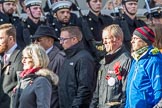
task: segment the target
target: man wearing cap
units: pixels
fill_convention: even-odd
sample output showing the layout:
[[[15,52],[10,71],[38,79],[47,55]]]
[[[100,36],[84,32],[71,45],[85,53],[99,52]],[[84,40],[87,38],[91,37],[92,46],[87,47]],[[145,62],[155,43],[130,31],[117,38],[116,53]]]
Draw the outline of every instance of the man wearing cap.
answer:
[[[48,68],[54,72],[54,73],[58,74],[64,61],[65,56],[64,52],[60,51],[54,44],[54,41],[58,39],[57,38],[55,32],[53,28],[46,25],[43,25],[39,26],[37,30],[33,36],[32,38],[36,41],[33,42],[40,45],[45,49],[50,61],[48,65]],[[55,87],[53,87],[53,93],[51,101],[51,108],[58,108],[59,106],[58,99],[57,88]]]
[[[133,49],[132,56],[134,59],[132,62],[131,68],[129,73],[128,75],[126,91],[126,104],[125,108],[153,108],[154,105],[157,104],[162,97],[162,56],[159,50],[152,45],[155,40],[155,36],[153,31],[149,28],[146,26],[145,26],[137,28],[133,33],[133,36],[131,41],[132,45],[132,51]]]
[[[60,37],[61,28],[67,26],[74,25],[78,25],[78,19],[76,15],[72,13],[71,12],[71,8],[72,2],[68,1],[60,1],[53,3],[51,7],[52,9],[53,15],[52,13],[53,17],[52,15],[52,20],[49,20],[49,24],[51,24],[51,25],[55,30],[57,38],[58,37]]]
[[[39,44],[45,49],[47,54],[48,54],[50,61],[49,65],[48,66],[49,69],[58,74],[62,64],[63,64],[65,54],[61,51],[54,45],[54,41],[57,40],[58,40],[55,33],[54,28],[50,27],[46,25],[43,25],[39,26],[37,30],[33,36],[32,38],[34,39],[34,43]]]
[[[124,34],[124,43],[126,47],[130,52],[131,50],[131,43],[130,43],[133,32],[137,27],[146,26],[145,22],[137,18],[136,16],[138,4],[138,0],[122,0],[122,4],[124,13],[121,19],[120,17],[115,20],[116,23],[120,25],[120,26],[123,30]]]
[[[13,16],[13,13],[16,12],[16,5],[17,1],[15,0],[0,0],[1,7],[0,12],[0,24],[8,23],[17,24],[15,23],[19,22],[19,18],[15,16]]]
[[[26,0],[24,1],[26,8],[27,17],[26,19],[22,19],[22,21],[23,35],[22,33],[23,39],[22,46],[24,46],[28,45],[32,42],[31,38],[34,34],[38,27],[39,26],[43,24],[47,24],[45,23],[47,22],[40,20],[42,13],[42,1],[40,0]]]
[[[113,24],[113,20],[110,16],[102,14],[101,12],[102,6],[102,0],[86,0],[88,8],[89,8],[89,11],[87,15],[82,18],[85,18],[88,24],[88,27],[85,28],[89,29],[90,33],[93,37],[89,40],[94,40],[94,45],[97,49],[97,50],[93,52],[91,49],[92,49],[90,45],[89,47],[89,41],[86,40],[88,49],[96,59],[100,58],[101,56],[98,54],[95,53],[100,52],[101,52],[104,50],[102,42],[102,31],[104,28],[105,27],[109,25]],[[82,28],[86,27],[85,26],[82,22]],[[83,34],[87,35],[87,33],[85,33]],[[101,54],[103,56],[102,52]],[[84,32],[84,30],[82,31]]]
[[[12,14],[15,12],[16,12],[16,8],[17,0],[0,0],[1,9],[0,10],[0,25],[5,23],[9,23],[13,24],[16,28],[17,35],[16,33],[17,44],[20,46],[22,45],[20,44],[22,39],[21,34],[21,30],[22,32],[21,27],[21,22],[19,18],[20,17],[18,17]]]

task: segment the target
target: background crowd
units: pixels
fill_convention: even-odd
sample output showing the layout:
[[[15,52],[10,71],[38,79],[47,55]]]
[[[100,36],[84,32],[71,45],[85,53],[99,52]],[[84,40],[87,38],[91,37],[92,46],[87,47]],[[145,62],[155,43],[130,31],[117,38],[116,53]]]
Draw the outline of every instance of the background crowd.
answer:
[[[117,9],[119,10],[109,15],[101,13],[102,7],[102,0],[86,0],[87,6],[89,10],[87,14],[83,15],[81,11],[78,7],[77,0],[74,3],[68,0],[47,0],[44,9],[43,7],[42,0],[0,0],[0,108],[142,108],[162,108],[162,36],[162,21],[161,0],[147,0],[145,7],[147,11],[145,14],[147,22],[137,17],[138,4],[139,0],[110,0],[105,4],[104,8],[109,10]],[[19,12],[18,3],[20,4],[22,10],[20,11],[26,15],[22,17]],[[73,12],[73,11],[77,11],[79,16]]]

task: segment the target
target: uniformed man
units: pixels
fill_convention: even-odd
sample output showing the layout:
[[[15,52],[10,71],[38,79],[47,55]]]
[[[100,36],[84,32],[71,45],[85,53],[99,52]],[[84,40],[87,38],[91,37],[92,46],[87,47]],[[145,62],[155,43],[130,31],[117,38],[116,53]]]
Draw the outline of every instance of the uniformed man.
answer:
[[[63,27],[70,25],[77,25],[77,16],[75,14],[71,13],[71,12],[70,8],[72,4],[72,2],[68,1],[59,1],[57,2],[52,4],[53,19],[54,20],[50,21],[51,26],[55,28],[56,35],[59,37],[60,35],[60,29]]]
[[[130,52],[131,50],[131,43],[130,43],[133,32],[137,27],[140,27],[145,25],[147,24],[143,21],[137,18],[136,16],[138,4],[138,0],[122,0],[122,5],[124,13],[121,19],[120,17],[118,18],[117,18],[115,22],[117,22],[123,30],[124,32],[124,43],[126,47]]]
[[[25,46],[31,43],[32,42],[31,38],[37,29],[38,27],[39,26],[43,24],[46,24],[46,22],[44,19],[43,21],[41,20],[42,12],[42,1],[40,0],[26,0],[24,1],[26,8],[27,18],[22,18],[23,34],[23,38],[24,46]]]
[[[22,37],[21,36],[21,30],[22,32],[21,27],[21,22],[18,16],[14,15],[14,14],[17,10],[16,3],[17,5],[17,0],[0,0],[0,6],[1,4],[0,13],[0,25],[2,24],[9,23],[13,24],[15,26],[17,34],[16,35],[17,43],[19,46],[23,46],[21,44]]]
[[[50,18],[49,22],[50,26],[54,27],[56,35],[59,39],[60,35],[60,32],[62,27],[73,25],[78,25],[78,20],[77,16],[73,13],[71,13],[71,8],[70,8],[72,4],[72,2],[68,1],[60,1],[53,3],[51,7],[52,9],[52,13],[53,11],[52,15],[54,16],[48,16],[53,18]],[[62,48],[59,44],[59,42],[55,42],[60,49],[62,49]]]
[[[15,25],[16,25],[19,20],[19,18],[15,16],[13,16],[13,13],[16,12],[16,5],[17,1],[15,0],[0,0],[1,7],[0,10],[0,25],[6,23],[11,23]]]
[[[107,15],[101,14],[102,4],[102,0],[86,0],[87,4],[88,8],[89,6],[89,11],[87,15],[83,17],[87,21],[88,25],[87,29],[89,29],[92,36],[94,36],[89,40],[94,40],[94,46],[98,49],[96,50],[102,51],[104,50],[102,42],[102,34],[101,36],[103,28],[107,26],[112,24],[113,23],[113,19],[109,16]],[[89,45],[89,41],[88,40],[85,41],[88,41],[87,46],[89,50],[94,57],[98,59],[99,58],[101,57],[97,57],[95,56],[99,56],[99,54],[96,54],[96,51],[92,51],[92,46]],[[83,23],[82,24],[82,28],[85,27]],[[84,33],[85,35],[88,33]],[[85,31],[84,29],[83,32]],[[101,55],[102,57],[102,54]]]

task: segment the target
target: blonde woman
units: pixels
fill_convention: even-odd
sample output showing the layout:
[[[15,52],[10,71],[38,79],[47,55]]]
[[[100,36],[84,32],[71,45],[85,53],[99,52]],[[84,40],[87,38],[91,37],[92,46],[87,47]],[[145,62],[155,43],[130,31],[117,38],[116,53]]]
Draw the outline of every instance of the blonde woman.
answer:
[[[51,104],[52,96],[52,87],[58,84],[58,77],[52,72],[47,69],[46,69],[49,62],[48,56],[47,55],[44,49],[40,46],[35,44],[31,44],[24,49],[22,53],[23,57],[22,58],[23,67],[24,71],[23,71],[17,76],[21,79],[20,80],[18,84],[14,90],[15,95],[14,100],[14,108],[50,108]]]

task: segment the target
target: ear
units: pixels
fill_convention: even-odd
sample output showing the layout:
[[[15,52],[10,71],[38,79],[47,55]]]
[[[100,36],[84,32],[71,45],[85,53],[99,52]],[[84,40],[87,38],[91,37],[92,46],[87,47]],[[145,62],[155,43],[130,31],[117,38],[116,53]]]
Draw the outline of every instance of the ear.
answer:
[[[53,15],[54,18],[57,18],[57,16],[55,12]]]
[[[8,39],[10,41],[14,41],[14,40],[13,36],[9,36]]]

